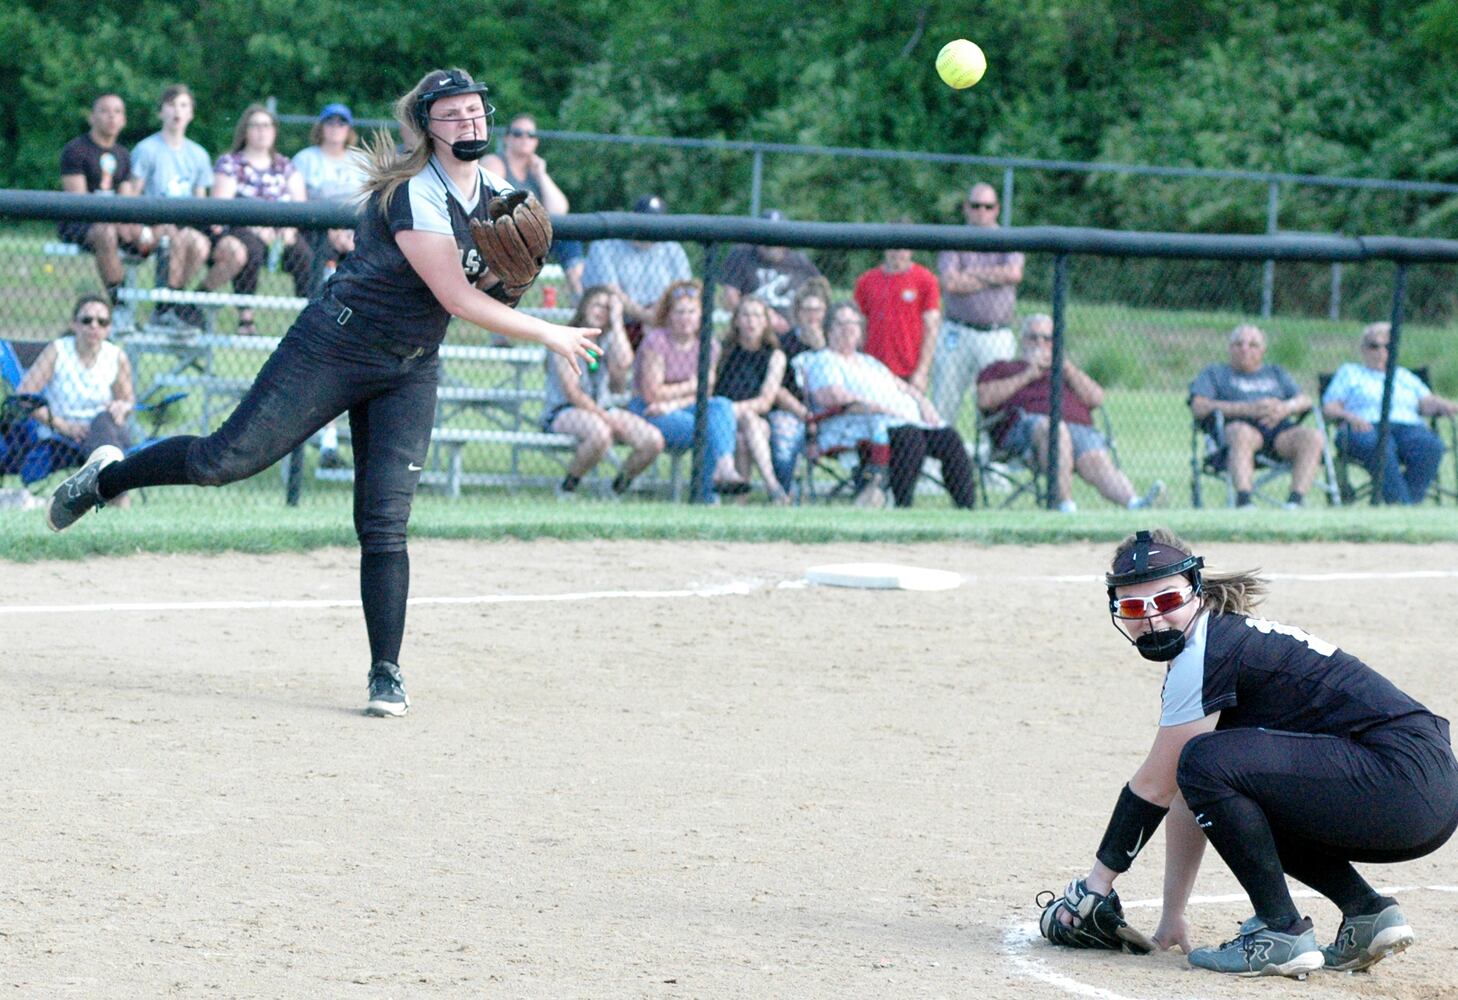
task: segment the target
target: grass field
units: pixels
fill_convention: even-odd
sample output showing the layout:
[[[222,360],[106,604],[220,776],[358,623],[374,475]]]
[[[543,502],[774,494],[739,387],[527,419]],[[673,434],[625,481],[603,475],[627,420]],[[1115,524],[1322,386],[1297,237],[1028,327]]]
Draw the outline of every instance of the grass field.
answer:
[[[1049,544],[1080,541],[1111,542],[1151,522],[1169,526],[1192,540],[1267,542],[1328,541],[1428,543],[1458,541],[1458,522],[1452,507],[1311,509],[1297,513],[1276,510],[1164,509],[1145,515],[1103,508],[1069,516],[1031,509],[964,512],[920,507],[905,511],[866,511],[844,507],[767,508],[758,506],[709,508],[651,502],[553,504],[527,499],[456,503],[427,494],[417,500],[410,530],[414,538],[538,539],[660,539],[692,541],[829,543],[966,541],[982,544]],[[200,501],[197,490],[157,490],[127,511],[100,511],[61,536],[46,531],[39,512],[0,511],[0,556],[9,560],[68,559],[146,552],[278,552],[355,543],[344,499],[309,497],[298,509],[244,498],[223,511]]]

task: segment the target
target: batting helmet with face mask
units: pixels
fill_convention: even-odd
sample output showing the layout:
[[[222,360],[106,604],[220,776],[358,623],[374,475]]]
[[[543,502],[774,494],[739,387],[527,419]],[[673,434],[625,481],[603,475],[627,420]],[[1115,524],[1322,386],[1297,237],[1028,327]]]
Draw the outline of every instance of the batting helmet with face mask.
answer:
[[[1193,589],[1192,600],[1201,596],[1203,590],[1202,569],[1204,565],[1203,558],[1186,552],[1173,545],[1156,541],[1147,529],[1136,532],[1133,545],[1119,554],[1105,579],[1112,623],[1118,628],[1116,588],[1160,579],[1174,575],[1185,575]],[[1186,638],[1184,630],[1166,628],[1152,630],[1130,640],[1145,658],[1161,662],[1171,660],[1183,650]],[[1122,628],[1119,632],[1129,638]]]
[[[489,151],[489,139],[493,124],[494,108],[487,98],[488,88],[483,84],[474,81],[464,70],[452,69],[435,72],[415,99],[414,120],[421,134],[441,138],[430,131],[430,110],[433,104],[443,98],[474,94],[481,95],[484,108],[485,124],[484,134],[480,139],[460,140],[450,143],[452,153],[459,159],[469,161],[478,160]]]

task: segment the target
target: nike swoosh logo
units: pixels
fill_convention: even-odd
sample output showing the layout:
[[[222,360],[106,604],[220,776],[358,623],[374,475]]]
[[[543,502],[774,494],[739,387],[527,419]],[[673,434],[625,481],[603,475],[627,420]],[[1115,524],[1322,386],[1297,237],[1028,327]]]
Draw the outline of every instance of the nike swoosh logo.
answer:
[[[1140,834],[1133,849],[1127,852],[1127,856],[1131,859],[1135,857],[1141,848],[1144,835],[1144,831],[1142,829]]]
[[[413,463],[409,463],[407,467],[409,471],[415,472],[422,471],[423,467],[412,462]]]

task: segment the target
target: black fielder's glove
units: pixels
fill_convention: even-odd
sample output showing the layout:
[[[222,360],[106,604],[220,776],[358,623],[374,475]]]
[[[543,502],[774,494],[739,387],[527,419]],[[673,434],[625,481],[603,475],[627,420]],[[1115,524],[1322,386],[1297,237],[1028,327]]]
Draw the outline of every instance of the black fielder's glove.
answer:
[[[544,265],[546,255],[552,243],[552,224],[544,207],[529,191],[513,190],[502,196],[493,197],[487,205],[488,222],[471,219],[472,237],[485,263],[501,281],[505,295],[514,303],[532,285]]]
[[[1038,894],[1034,902],[1043,909],[1039,924],[1042,935],[1054,944],[1066,947],[1126,951],[1135,954],[1146,954],[1155,949],[1151,941],[1125,921],[1117,892],[1112,890],[1106,895],[1093,892],[1082,879],[1071,882],[1061,897],[1048,889]],[[1073,919],[1065,924],[1060,916],[1064,912]]]

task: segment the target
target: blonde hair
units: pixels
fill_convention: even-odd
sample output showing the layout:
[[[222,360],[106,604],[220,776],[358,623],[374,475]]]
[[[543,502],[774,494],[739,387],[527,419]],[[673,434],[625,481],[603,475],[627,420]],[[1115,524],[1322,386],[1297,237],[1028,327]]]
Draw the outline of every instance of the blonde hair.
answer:
[[[1230,573],[1202,573],[1202,604],[1213,614],[1251,614],[1268,593],[1267,581],[1254,570]],[[1189,544],[1167,528],[1154,528],[1150,532],[1152,542],[1190,554],[1193,550]],[[1121,557],[1134,547],[1136,535],[1129,535],[1117,546],[1111,565],[1117,565]]]
[[[396,100],[393,110],[394,117],[400,127],[401,143],[406,152],[397,150],[395,141],[387,130],[377,130],[364,145],[366,160],[366,178],[361,195],[366,200],[373,195],[379,193],[378,208],[382,216],[387,216],[389,204],[398,187],[425,169],[435,151],[429,136],[421,135],[416,120],[417,97],[428,88],[428,84],[437,83],[446,71],[434,69],[424,75],[411,90]],[[449,72],[462,74],[469,82],[475,82],[465,71],[457,69]]]

